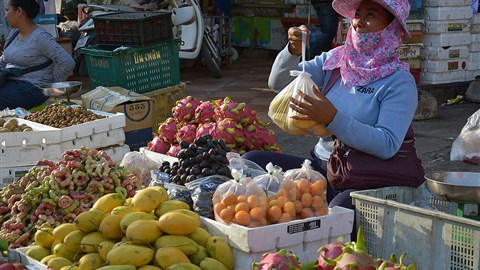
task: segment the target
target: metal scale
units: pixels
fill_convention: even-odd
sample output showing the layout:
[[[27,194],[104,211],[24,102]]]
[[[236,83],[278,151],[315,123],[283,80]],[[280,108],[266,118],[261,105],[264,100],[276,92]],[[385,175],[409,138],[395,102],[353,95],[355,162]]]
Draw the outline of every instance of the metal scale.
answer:
[[[480,173],[474,172],[435,172],[425,177],[427,186],[431,193],[443,199],[444,200],[457,203],[457,216],[476,220],[480,220]],[[473,215],[470,213],[465,213],[465,206],[468,204],[477,204],[477,211]]]
[[[82,82],[78,81],[68,81],[64,82],[59,82],[48,84],[40,85],[39,88],[41,88],[45,96],[53,98],[55,103],[58,103],[62,105],[75,105],[76,103],[70,101],[70,97],[71,95],[80,91],[82,87]],[[59,102],[58,99],[63,99]]]

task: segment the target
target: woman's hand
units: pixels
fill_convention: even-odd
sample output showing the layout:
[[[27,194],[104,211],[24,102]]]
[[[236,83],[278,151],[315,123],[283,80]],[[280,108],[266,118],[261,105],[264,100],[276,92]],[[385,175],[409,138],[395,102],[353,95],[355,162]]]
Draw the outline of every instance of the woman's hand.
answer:
[[[337,110],[331,102],[314,86],[311,87],[317,98],[306,95],[303,91],[298,91],[299,96],[305,101],[301,102],[299,100],[292,97],[290,99],[290,108],[299,113],[301,115],[292,116],[293,119],[302,120],[309,120],[317,122],[326,125],[332,121],[336,114]]]
[[[306,41],[307,39],[307,44],[308,44],[310,32],[306,26],[302,25],[298,27],[293,27],[289,28],[288,33],[289,49],[290,53],[297,56],[302,54],[302,32],[306,32],[307,34]]]

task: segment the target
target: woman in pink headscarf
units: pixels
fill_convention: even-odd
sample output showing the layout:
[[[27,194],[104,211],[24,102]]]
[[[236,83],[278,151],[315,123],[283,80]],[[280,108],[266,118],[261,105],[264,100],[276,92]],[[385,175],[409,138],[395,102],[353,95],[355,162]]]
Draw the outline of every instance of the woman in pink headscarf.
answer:
[[[319,87],[324,88],[330,82],[332,86],[326,95],[316,89],[316,97],[305,97],[306,102],[301,103],[293,98],[289,106],[301,114],[297,119],[313,120],[324,125],[331,134],[350,147],[382,159],[388,159],[397,153],[408,131],[417,107],[418,97],[414,77],[410,74],[408,65],[400,60],[397,50],[402,44],[402,35],[410,36],[405,24],[411,7],[407,0],[334,0],[332,6],[342,16],[351,19],[351,25],[344,45],[324,53],[305,63],[305,70]],[[299,63],[302,50],[302,32],[309,32],[306,26],[289,28],[288,35],[288,45],[278,55],[273,65],[269,79],[269,86],[275,91],[280,91],[294,79],[288,72],[293,69],[302,69]],[[245,153],[244,157],[262,165],[271,162],[286,170],[292,167],[299,167],[305,158],[278,153],[258,152]],[[332,150],[332,136],[319,139],[311,154],[315,169],[326,175],[325,169]],[[329,188],[327,196],[331,206],[337,205],[352,208],[350,194],[351,190],[339,192]],[[420,184],[424,179],[419,179]]]

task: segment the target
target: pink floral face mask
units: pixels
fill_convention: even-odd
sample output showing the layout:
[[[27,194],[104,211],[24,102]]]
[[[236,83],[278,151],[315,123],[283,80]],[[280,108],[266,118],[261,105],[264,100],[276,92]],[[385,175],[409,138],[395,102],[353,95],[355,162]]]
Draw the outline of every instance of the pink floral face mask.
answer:
[[[393,20],[390,24],[381,31],[368,33],[358,33],[351,25],[348,32],[345,44],[331,50],[323,66],[323,70],[332,70],[336,68],[340,68],[340,72],[343,80],[348,87],[357,86],[364,86],[370,83],[387,76],[398,70],[409,70],[409,64],[400,61],[397,50],[402,44],[401,35],[402,31],[402,27],[397,20]]]

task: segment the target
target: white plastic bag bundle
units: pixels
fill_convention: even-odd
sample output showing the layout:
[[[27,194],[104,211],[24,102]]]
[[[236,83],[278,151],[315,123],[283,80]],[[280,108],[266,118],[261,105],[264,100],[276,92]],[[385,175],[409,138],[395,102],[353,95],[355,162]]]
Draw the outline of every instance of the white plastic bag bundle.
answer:
[[[474,114],[469,117],[466,123],[452,145],[450,156],[450,160],[453,161],[457,160],[480,164],[480,110],[477,110]]]
[[[279,93],[270,103],[268,114],[275,124],[285,131],[293,135],[309,135],[325,137],[331,134],[325,129],[323,125],[311,120],[298,120],[291,118],[292,116],[299,115],[299,113],[289,107],[290,101],[290,96],[302,102],[306,101],[298,95],[300,91],[311,97],[316,98],[313,88],[314,85],[317,90],[319,88],[311,78],[311,74],[305,71],[305,59],[306,35],[304,32],[302,43],[302,64],[303,68],[302,71],[294,70],[289,71],[291,76],[296,76],[296,78]]]

